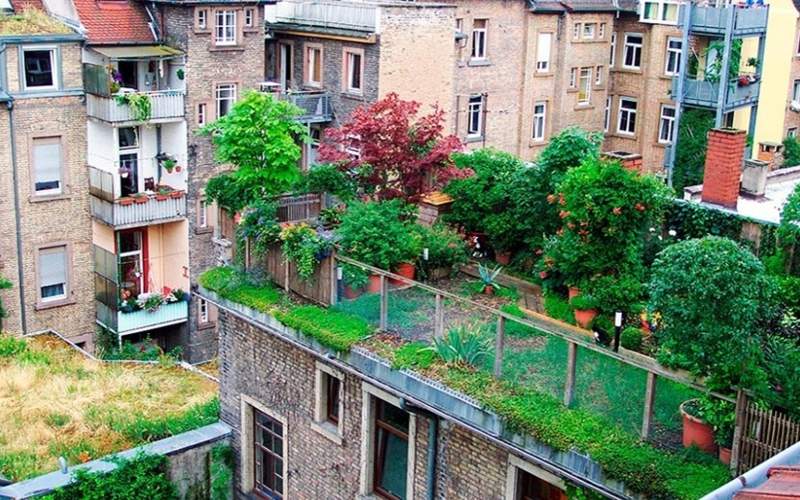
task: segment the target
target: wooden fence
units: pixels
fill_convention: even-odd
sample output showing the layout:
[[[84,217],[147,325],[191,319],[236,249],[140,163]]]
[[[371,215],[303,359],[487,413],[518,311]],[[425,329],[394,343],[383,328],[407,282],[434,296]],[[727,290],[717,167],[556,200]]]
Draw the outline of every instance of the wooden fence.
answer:
[[[737,415],[737,434],[734,438],[734,451],[732,459],[732,471],[737,475],[741,474],[779,453],[790,446],[800,441],[800,422],[795,421],[787,415],[774,410],[762,409],[752,402],[744,400],[743,409]],[[743,404],[738,400],[736,404]]]
[[[273,244],[263,256],[255,257],[250,250],[251,246],[247,244],[246,268],[251,269],[258,269],[266,273],[269,279],[287,291],[292,292],[314,302],[324,305],[331,305],[335,299],[335,287],[336,279],[335,260],[332,255],[322,260],[316,268],[313,276],[309,280],[304,280],[298,275],[296,265],[286,260],[283,254],[280,244]]]

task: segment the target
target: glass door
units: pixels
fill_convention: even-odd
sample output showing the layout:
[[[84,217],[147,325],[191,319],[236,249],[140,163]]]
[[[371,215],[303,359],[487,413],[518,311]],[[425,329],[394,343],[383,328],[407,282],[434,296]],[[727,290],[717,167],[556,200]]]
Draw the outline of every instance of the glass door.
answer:
[[[145,246],[145,238],[144,231],[140,230],[118,232],[119,275],[121,295],[123,300],[139,297],[137,296],[146,291]]]

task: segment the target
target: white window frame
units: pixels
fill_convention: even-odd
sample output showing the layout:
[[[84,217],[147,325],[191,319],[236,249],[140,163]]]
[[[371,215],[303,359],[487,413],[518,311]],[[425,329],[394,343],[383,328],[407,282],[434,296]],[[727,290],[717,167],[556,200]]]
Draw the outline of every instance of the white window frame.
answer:
[[[616,33],[612,33],[611,36],[610,48],[610,52],[609,67],[612,68],[615,66],[616,52],[616,47],[617,37]]]
[[[238,95],[238,85],[235,83],[218,83],[215,87],[215,94],[214,92],[215,104],[216,118],[219,118],[224,115],[220,115],[220,104],[224,101],[230,101],[228,109],[226,113],[230,111],[237,101]],[[230,99],[225,99],[221,98],[222,90],[231,90],[231,95]]]
[[[585,67],[580,69],[578,80],[578,99],[577,104],[580,106],[585,106],[590,104],[591,100],[591,93],[593,77],[593,67]]]
[[[628,69],[640,70],[642,61],[643,53],[644,36],[639,33],[625,33],[624,38],[623,56],[622,65],[623,68]],[[638,51],[638,55],[639,65],[629,65],[627,62],[628,57],[627,57],[629,49],[633,51],[633,61],[637,60],[635,56]],[[642,42],[631,42],[628,40],[632,37],[638,37]]]
[[[255,12],[255,8],[246,8],[243,15],[244,17],[244,26],[250,28],[254,27]]]
[[[309,86],[320,87],[322,86],[322,82],[324,70],[324,60],[323,47],[317,44],[306,44],[304,47],[304,56],[303,61],[305,69],[304,74],[304,84]],[[314,76],[317,59],[319,59],[319,74]],[[315,76],[319,78],[316,81],[314,78]]]
[[[630,136],[635,136],[636,132],[636,116],[638,112],[638,102],[636,99],[629,97],[620,97],[618,112],[617,133],[621,135]],[[627,114],[627,121],[628,127],[630,129],[631,117],[633,117],[633,128],[632,132],[627,129],[622,130],[623,114]],[[631,102],[635,105],[634,109],[626,108],[622,107],[624,102]]]
[[[31,169],[32,181],[31,185],[33,190],[32,195],[37,197],[42,196],[52,196],[64,194],[65,182],[64,147],[63,138],[60,136],[50,136],[48,137],[35,137],[31,139]],[[36,190],[36,183],[37,173],[36,148],[37,144],[42,145],[49,145],[58,144],[58,187],[49,189]]]
[[[666,44],[665,65],[664,74],[667,76],[675,76],[679,74],[681,69],[682,43],[682,39],[675,37],[668,37]],[[677,42],[678,46],[676,49],[670,45]]]
[[[232,9],[221,9],[215,11],[214,16],[215,21],[214,32],[214,40],[216,46],[235,46],[237,43],[237,11]]]
[[[789,127],[791,128],[787,129],[787,137],[796,138],[797,136],[798,128],[796,127]]]
[[[605,35],[606,23],[602,22],[598,24],[598,39],[604,39]]]
[[[553,33],[547,32],[541,32],[537,34],[536,65],[536,73],[548,73],[550,70],[550,56],[552,49],[552,43]]]
[[[70,295],[70,258],[69,249],[66,244],[53,244],[55,245],[39,247],[36,253],[37,263],[37,293],[38,301],[42,304],[49,304],[62,302],[68,299]],[[59,248],[63,251],[64,269],[63,293],[57,295],[46,297],[42,296],[42,289],[45,286],[42,281],[43,271],[41,261],[42,254]]]
[[[592,40],[595,38],[596,31],[597,27],[596,28],[596,23],[591,22],[589,23],[583,23],[582,29],[581,31],[581,35],[583,39]]]
[[[50,45],[44,46],[31,45],[21,46],[20,56],[21,60],[20,65],[22,72],[20,79],[21,87],[26,91],[50,91],[59,89],[59,73],[57,65],[58,60],[57,53],[58,48]],[[29,86],[27,83],[27,70],[25,60],[25,52],[44,51],[49,52],[50,60],[52,85],[41,85]]]
[[[504,500],[516,500],[519,496],[518,488],[519,486],[519,470],[523,471],[566,492],[567,485],[563,480],[552,474],[521,459],[514,455],[509,454],[508,459],[506,479],[506,484]]]
[[[364,55],[363,51],[351,49],[344,49],[345,76],[346,80],[345,85],[345,90],[350,93],[357,94],[363,94],[364,76]],[[353,87],[353,79],[355,75],[355,71],[358,71],[359,79],[359,87]],[[356,56],[359,59],[358,68],[354,68],[353,60]]]
[[[676,113],[676,107],[662,104],[660,110],[660,115],[658,133],[658,142],[661,144],[671,144],[674,140],[674,130]],[[665,115],[665,110],[671,110],[673,114],[671,116]],[[664,139],[665,128],[668,129],[668,139]]]
[[[467,137],[472,139],[484,137],[484,112],[485,100],[482,94],[469,95],[467,110]],[[477,107],[477,123],[473,123],[473,117]],[[478,101],[474,102],[477,97]]]
[[[675,0],[645,0],[640,3],[640,21],[647,23],[670,24],[677,24],[679,15],[679,1]],[[655,17],[646,17],[647,4],[656,4]],[[666,14],[668,11],[668,6],[672,6],[675,17],[674,19],[667,19]]]
[[[311,425],[312,429],[319,433],[331,441],[339,445],[343,443],[344,427],[344,417],[345,407],[344,403],[345,385],[345,378],[343,372],[320,361],[316,361],[315,378],[315,391],[314,420]],[[327,419],[327,380],[329,377],[336,378],[339,382],[339,416],[337,425]]]
[[[472,39],[471,54],[471,59],[480,61],[487,59],[488,43],[488,19],[473,19],[473,26],[471,35]],[[476,27],[478,22],[482,22],[484,23],[482,28]]]
[[[793,80],[792,100],[800,102],[800,79]]]
[[[200,102],[202,103],[198,103],[197,112],[197,126],[205,126],[208,122],[208,103],[204,102]]]
[[[210,318],[209,309],[209,304],[207,300],[203,298],[199,298],[198,303],[198,323],[205,324],[209,323]]]
[[[605,104],[604,117],[604,132],[609,132],[610,126],[610,120],[611,116],[610,114],[611,110],[612,98],[611,96],[607,96]]]
[[[202,30],[206,30],[208,27],[208,9],[197,9],[197,29]]]
[[[290,447],[290,428],[286,417],[271,410],[260,403],[254,398],[241,393],[240,398],[241,445],[240,449],[241,469],[241,488],[244,493],[253,493],[255,488],[255,466],[254,433],[255,409],[282,424],[283,453],[283,468],[282,475],[284,479],[284,493],[287,489],[289,473],[288,451]]]
[[[536,142],[543,142],[545,138],[546,130],[547,101],[534,101],[533,113],[532,140]],[[541,108],[540,112],[537,108]]]

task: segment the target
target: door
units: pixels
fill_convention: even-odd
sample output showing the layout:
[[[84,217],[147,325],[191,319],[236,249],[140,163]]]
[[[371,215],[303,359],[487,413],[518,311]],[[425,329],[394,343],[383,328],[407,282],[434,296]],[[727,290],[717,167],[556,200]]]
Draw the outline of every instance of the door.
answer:
[[[141,229],[121,231],[118,234],[117,248],[119,257],[119,275],[121,295],[122,299],[136,298],[140,294],[147,291],[146,246],[146,231]]]
[[[292,72],[292,48],[291,44],[281,43],[279,45],[279,82],[283,91],[291,88]]]
[[[121,85],[122,87],[134,89],[138,89],[138,80],[137,61],[118,61],[118,70],[122,80]]]

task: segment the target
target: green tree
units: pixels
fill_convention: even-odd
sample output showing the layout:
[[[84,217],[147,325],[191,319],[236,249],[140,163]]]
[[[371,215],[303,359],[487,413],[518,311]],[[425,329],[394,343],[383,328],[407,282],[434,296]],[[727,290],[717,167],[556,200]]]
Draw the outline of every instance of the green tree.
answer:
[[[795,137],[786,137],[783,142],[784,149],[783,152],[783,167],[792,167],[800,165],[800,141]]]
[[[206,189],[207,198],[234,212],[238,211],[255,201],[285,191],[301,177],[298,163],[301,157],[301,144],[308,140],[306,127],[294,119],[302,112],[291,103],[279,100],[268,94],[250,91],[224,116],[200,129],[201,134],[210,136],[215,148],[215,159],[220,163],[234,165],[236,169],[211,179]]]
[[[714,116],[712,111],[688,108],[682,113],[677,142],[675,146],[677,148],[673,170],[672,185],[677,193],[682,193],[684,187],[702,183],[707,145],[707,132],[714,127]]]
[[[653,265],[649,284],[650,308],[662,316],[656,333],[659,346],[658,355],[659,361],[668,366],[687,369],[697,376],[706,376],[711,387],[724,390],[739,384],[756,390],[764,382],[762,342],[765,326],[774,315],[775,296],[773,283],[766,274],[763,265],[751,252],[727,238],[708,236],[701,239],[686,240],[670,246],[660,252]]]

